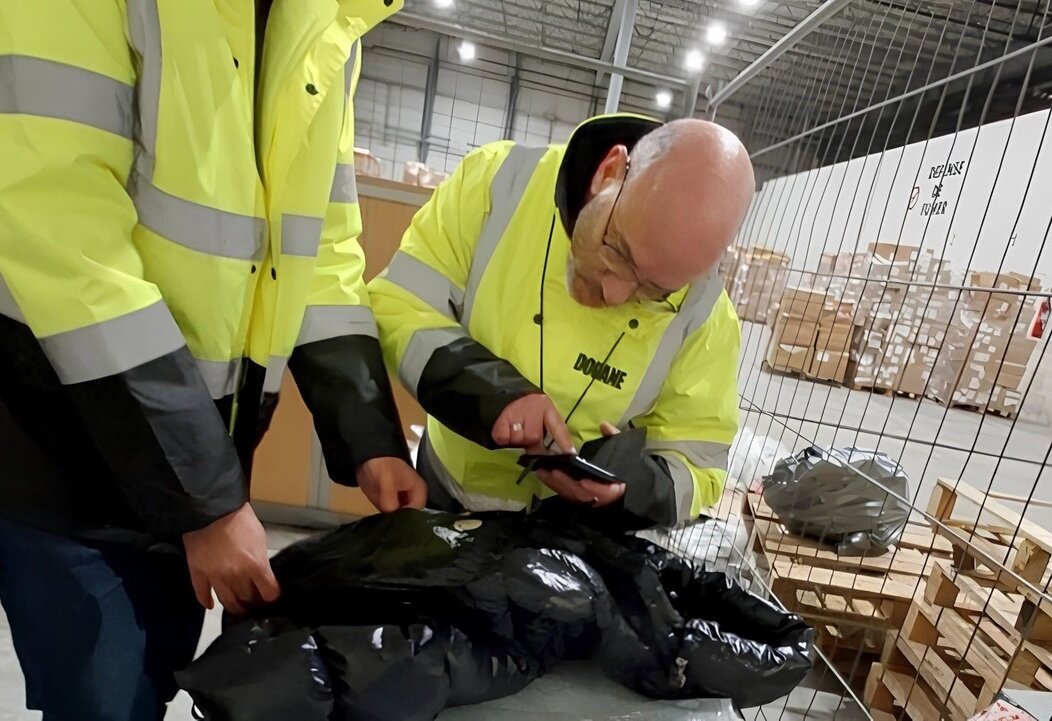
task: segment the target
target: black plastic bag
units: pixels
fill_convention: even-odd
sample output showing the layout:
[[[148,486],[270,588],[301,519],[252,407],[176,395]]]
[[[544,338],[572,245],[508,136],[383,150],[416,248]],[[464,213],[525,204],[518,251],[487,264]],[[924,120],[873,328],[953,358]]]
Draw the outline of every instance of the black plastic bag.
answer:
[[[206,655],[178,677],[208,719],[258,721],[243,711],[237,691],[223,685],[258,673],[261,680],[242,685],[253,694],[252,709],[271,695],[280,702],[307,690],[302,682],[319,656],[323,662],[332,720],[426,721],[448,706],[483,701],[516,692],[561,659],[601,656],[603,669],[630,688],[659,698],[729,697],[742,706],[763,703],[790,692],[810,669],[811,630],[796,617],[782,613],[728,581],[722,573],[708,573],[654,545],[632,537],[610,537],[576,521],[576,511],[549,507],[533,515],[496,513],[466,515],[410,510],[366,519],[291,546],[272,560],[284,593],[266,613],[289,621],[263,623],[310,639],[317,653],[305,654],[290,645],[270,669],[257,669],[246,650],[255,637],[244,626],[262,626],[253,619],[227,630]],[[288,718],[315,718],[302,713]]]
[[[175,674],[180,687],[191,691],[197,710],[209,721],[272,721],[276,719],[295,719],[299,721],[328,721],[333,707],[333,694],[326,664],[323,662],[314,633],[283,618],[247,621],[229,628],[187,669]]]
[[[875,479],[901,496],[909,498],[908,478],[900,465],[884,453],[850,448],[826,451],[809,446],[795,456],[779,460],[772,474],[763,479],[763,496],[769,506],[791,532],[837,546],[841,556],[881,555],[900,540],[909,516],[909,506],[872,483],[869,478]]]

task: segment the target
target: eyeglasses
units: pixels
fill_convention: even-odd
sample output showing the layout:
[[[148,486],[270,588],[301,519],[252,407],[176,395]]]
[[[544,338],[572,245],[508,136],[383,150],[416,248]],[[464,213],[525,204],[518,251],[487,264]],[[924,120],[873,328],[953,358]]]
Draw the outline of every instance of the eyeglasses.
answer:
[[[641,278],[628,253],[611,242],[610,227],[627,178],[630,165],[626,164],[625,173],[621,180],[617,193],[610,209],[599,249],[599,256],[608,270],[621,281],[633,284],[636,290],[634,294],[640,299],[660,301],[664,301],[674,292],[663,288]]]

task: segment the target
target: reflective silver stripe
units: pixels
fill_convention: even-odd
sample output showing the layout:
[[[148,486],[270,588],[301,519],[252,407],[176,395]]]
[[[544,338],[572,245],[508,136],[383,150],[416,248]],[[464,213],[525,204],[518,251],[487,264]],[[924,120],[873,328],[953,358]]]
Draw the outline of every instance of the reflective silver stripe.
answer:
[[[664,451],[676,452],[682,455],[693,465],[702,469],[718,469],[726,471],[728,466],[730,444],[705,441],[677,440],[649,440],[645,443],[647,451],[653,453],[660,453]]]
[[[437,312],[449,319],[455,321],[464,303],[462,291],[440,272],[413,256],[398,250],[382,277],[420,299]]]
[[[692,520],[691,513],[695,490],[694,479],[689,469],[677,457],[665,458],[673,481],[676,506],[676,524]]]
[[[522,198],[537,165],[548,149],[514,145],[495,175],[490,188],[490,210],[481,231],[472,259],[470,271],[464,294],[464,308],[462,319],[463,327],[468,327],[475,298],[484,273]]]
[[[355,173],[355,169],[353,163],[348,164],[338,163],[335,169],[334,178],[329,198],[330,202],[345,203],[358,203],[358,197]]]
[[[0,55],[0,114],[20,114],[60,119],[78,123],[131,139],[134,131],[134,87],[112,78],[77,66],[22,55]]]
[[[217,256],[246,260],[261,259],[265,241],[266,224],[263,219],[221,210],[185,200],[161,190],[137,173],[133,173],[133,181],[129,189],[135,203],[141,225],[170,241],[199,252]]]
[[[185,345],[184,338],[163,301],[159,301],[149,306],[112,319],[40,339],[40,343],[62,383],[67,385],[89,381],[121,373],[179,349]]]
[[[349,56],[344,67],[344,81],[345,101],[349,103],[350,101],[354,71],[356,66],[359,41],[356,40],[351,47]]]
[[[221,399],[234,394],[236,390],[241,360],[239,359],[227,361],[214,361],[197,359],[196,364],[210,394],[213,399]]]
[[[418,390],[419,381],[426,366],[435,351],[454,341],[468,336],[461,326],[454,327],[422,329],[413,332],[399,366],[399,375],[404,385],[416,397]]]
[[[467,510],[478,512],[489,511],[520,511],[525,509],[525,504],[517,501],[466,491],[447,469],[439,458],[431,443],[427,442],[425,437],[425,441],[420,444],[427,457],[428,466],[436,478],[427,478],[428,482],[436,481]]]
[[[298,346],[323,340],[350,335],[361,335],[377,338],[378,334],[375,320],[370,307],[357,305],[326,305],[324,306],[308,306],[305,311],[296,344]]]
[[[281,250],[282,254],[306,257],[316,257],[323,225],[323,218],[290,214],[283,214],[281,224],[282,233],[281,242]]]
[[[160,93],[162,56],[161,29],[157,5],[157,0],[128,0],[128,11],[129,32],[133,47],[141,59],[138,75],[137,89],[139,122],[138,139],[147,155],[152,158],[156,152]],[[146,174],[148,178],[152,178],[152,172]]]
[[[714,268],[705,278],[691,285],[679,311],[668,325],[634,396],[618,426],[623,427],[631,420],[652,408],[657,401],[663,384],[669,373],[675,357],[690,335],[703,325],[710,315],[724,288]]]
[[[269,357],[263,383],[263,392],[273,394],[277,393],[280,391],[285,371],[288,364],[288,358],[274,355]]]
[[[25,323],[25,318],[18,304],[2,276],[0,276],[0,314],[21,323]]]

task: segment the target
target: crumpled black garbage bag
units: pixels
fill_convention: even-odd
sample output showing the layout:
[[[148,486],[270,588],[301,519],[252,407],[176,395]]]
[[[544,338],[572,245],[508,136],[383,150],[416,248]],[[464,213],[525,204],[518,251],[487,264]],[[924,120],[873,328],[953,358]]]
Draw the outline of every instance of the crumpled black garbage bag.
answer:
[[[808,447],[796,455],[778,461],[772,474],[763,479],[763,498],[778,517],[792,532],[837,546],[841,555],[881,555],[900,540],[909,516],[909,506],[867,480],[872,478],[904,497],[909,497],[908,479],[902,467],[885,453],[848,448],[825,451],[816,447]]]
[[[717,573],[709,573],[640,538],[607,536],[574,520],[575,513],[550,508],[534,514],[488,513],[466,515],[410,510],[368,518],[293,545],[272,559],[283,593],[281,600],[262,612],[267,620],[250,619],[227,630],[206,654],[177,677],[208,720],[255,721],[241,707],[256,708],[269,693],[282,708],[309,690],[303,678],[325,677],[333,719],[425,720],[449,706],[483,701],[516,692],[561,659],[599,656],[606,672],[630,688],[657,698],[729,697],[741,706],[761,705],[788,693],[808,673],[813,633],[799,617],[781,613]],[[257,671],[248,649],[249,628],[270,624],[311,639],[318,654],[300,654],[290,645],[287,658]],[[310,671],[319,655],[325,666],[324,675]],[[259,682],[243,681],[257,672]],[[306,713],[287,717],[314,719]]]

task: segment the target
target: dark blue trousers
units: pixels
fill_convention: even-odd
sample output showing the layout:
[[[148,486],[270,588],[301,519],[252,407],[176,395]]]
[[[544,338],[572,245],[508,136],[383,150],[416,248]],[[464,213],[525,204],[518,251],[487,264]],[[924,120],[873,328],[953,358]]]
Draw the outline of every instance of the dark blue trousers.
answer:
[[[0,518],[0,599],[7,614],[16,652],[26,679],[27,706],[42,711],[44,721],[153,721],[164,718],[165,705],[176,693],[173,674],[192,660],[203,622],[203,611],[195,599],[184,559],[180,554],[150,551],[124,544],[89,544],[36,530]]]

